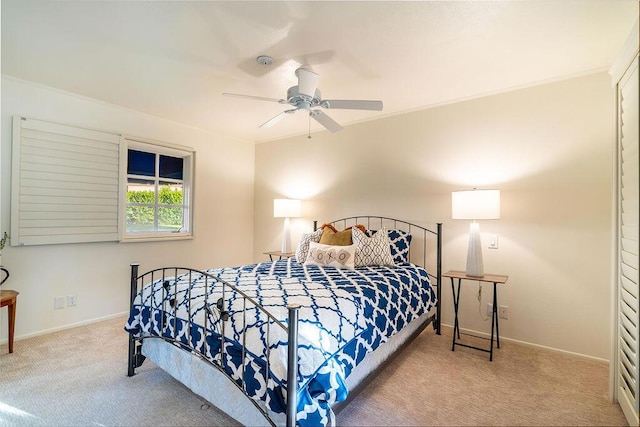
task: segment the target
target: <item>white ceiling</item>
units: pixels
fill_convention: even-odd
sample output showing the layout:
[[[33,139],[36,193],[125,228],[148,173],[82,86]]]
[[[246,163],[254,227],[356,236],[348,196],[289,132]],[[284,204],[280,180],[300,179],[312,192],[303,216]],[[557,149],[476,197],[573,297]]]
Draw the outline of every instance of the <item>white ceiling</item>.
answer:
[[[257,142],[306,133],[310,122],[304,113],[293,114],[270,129],[257,126],[287,108],[279,104],[220,96],[223,91],[284,99],[287,88],[297,83],[294,71],[301,63],[309,63],[320,76],[319,87],[325,99],[382,99],[384,111],[324,110],[335,120],[344,125],[516,88],[609,69],[638,16],[638,1],[628,0],[345,2],[69,1],[33,0],[2,0],[2,73],[216,132],[222,131]],[[266,69],[254,61],[261,54],[271,55],[277,63]],[[313,121],[312,130],[322,129]]]

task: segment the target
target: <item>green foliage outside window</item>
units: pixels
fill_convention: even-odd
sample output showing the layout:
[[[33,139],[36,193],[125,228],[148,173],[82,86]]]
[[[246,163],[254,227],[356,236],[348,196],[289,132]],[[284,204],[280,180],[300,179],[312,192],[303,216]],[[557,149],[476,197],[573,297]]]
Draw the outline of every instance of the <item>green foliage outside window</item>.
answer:
[[[155,201],[155,191],[127,191],[127,201],[129,205],[127,208],[127,225],[138,231],[151,230],[154,223],[155,208],[151,206],[137,206],[131,204],[146,204],[153,205]],[[159,205],[171,205],[176,207],[161,207],[158,211],[158,220],[159,228],[164,229],[172,229],[177,230],[181,228],[183,224],[183,211],[182,207],[183,199],[183,194],[182,190],[164,186],[159,188],[158,199]]]

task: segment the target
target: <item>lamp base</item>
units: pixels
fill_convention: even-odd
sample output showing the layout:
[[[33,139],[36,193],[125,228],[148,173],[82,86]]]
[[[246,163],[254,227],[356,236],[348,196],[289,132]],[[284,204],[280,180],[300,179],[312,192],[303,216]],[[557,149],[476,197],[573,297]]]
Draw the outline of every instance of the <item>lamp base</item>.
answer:
[[[470,231],[468,248],[466,272],[467,276],[476,277],[484,277],[482,250],[481,237],[478,223],[474,221],[470,225]]]
[[[286,217],[284,221],[283,232],[283,238],[282,242],[281,251],[284,254],[292,252],[291,243],[290,231],[289,227],[290,223],[290,218]]]

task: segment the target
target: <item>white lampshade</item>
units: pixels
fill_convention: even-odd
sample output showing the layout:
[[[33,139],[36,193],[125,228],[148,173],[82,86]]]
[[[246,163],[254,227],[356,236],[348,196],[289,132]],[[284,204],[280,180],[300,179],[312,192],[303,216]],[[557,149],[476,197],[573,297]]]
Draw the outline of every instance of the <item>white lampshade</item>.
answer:
[[[482,220],[491,219],[500,219],[500,190],[471,190],[469,191],[458,191],[452,192],[452,219]]]
[[[274,205],[273,216],[277,218],[278,217],[290,218],[293,217],[301,217],[301,201],[296,199],[274,199]]]

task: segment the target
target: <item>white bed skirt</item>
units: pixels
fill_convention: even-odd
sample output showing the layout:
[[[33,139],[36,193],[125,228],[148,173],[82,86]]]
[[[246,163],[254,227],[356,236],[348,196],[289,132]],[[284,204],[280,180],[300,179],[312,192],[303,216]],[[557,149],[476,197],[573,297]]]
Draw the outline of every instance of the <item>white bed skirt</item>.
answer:
[[[142,354],[154,363],[193,391],[236,420],[244,425],[251,426],[268,426],[269,424],[262,413],[254,406],[239,388],[222,373],[199,357],[181,349],[159,338],[143,339]],[[430,317],[426,314],[407,325],[400,333],[393,336],[386,342],[382,344],[373,352],[366,355],[362,363],[355,367],[346,380],[349,390],[353,390],[358,385],[371,373],[381,365],[401,346],[406,342],[419,327]],[[277,414],[269,411],[269,415],[276,424],[285,425],[285,414]]]

